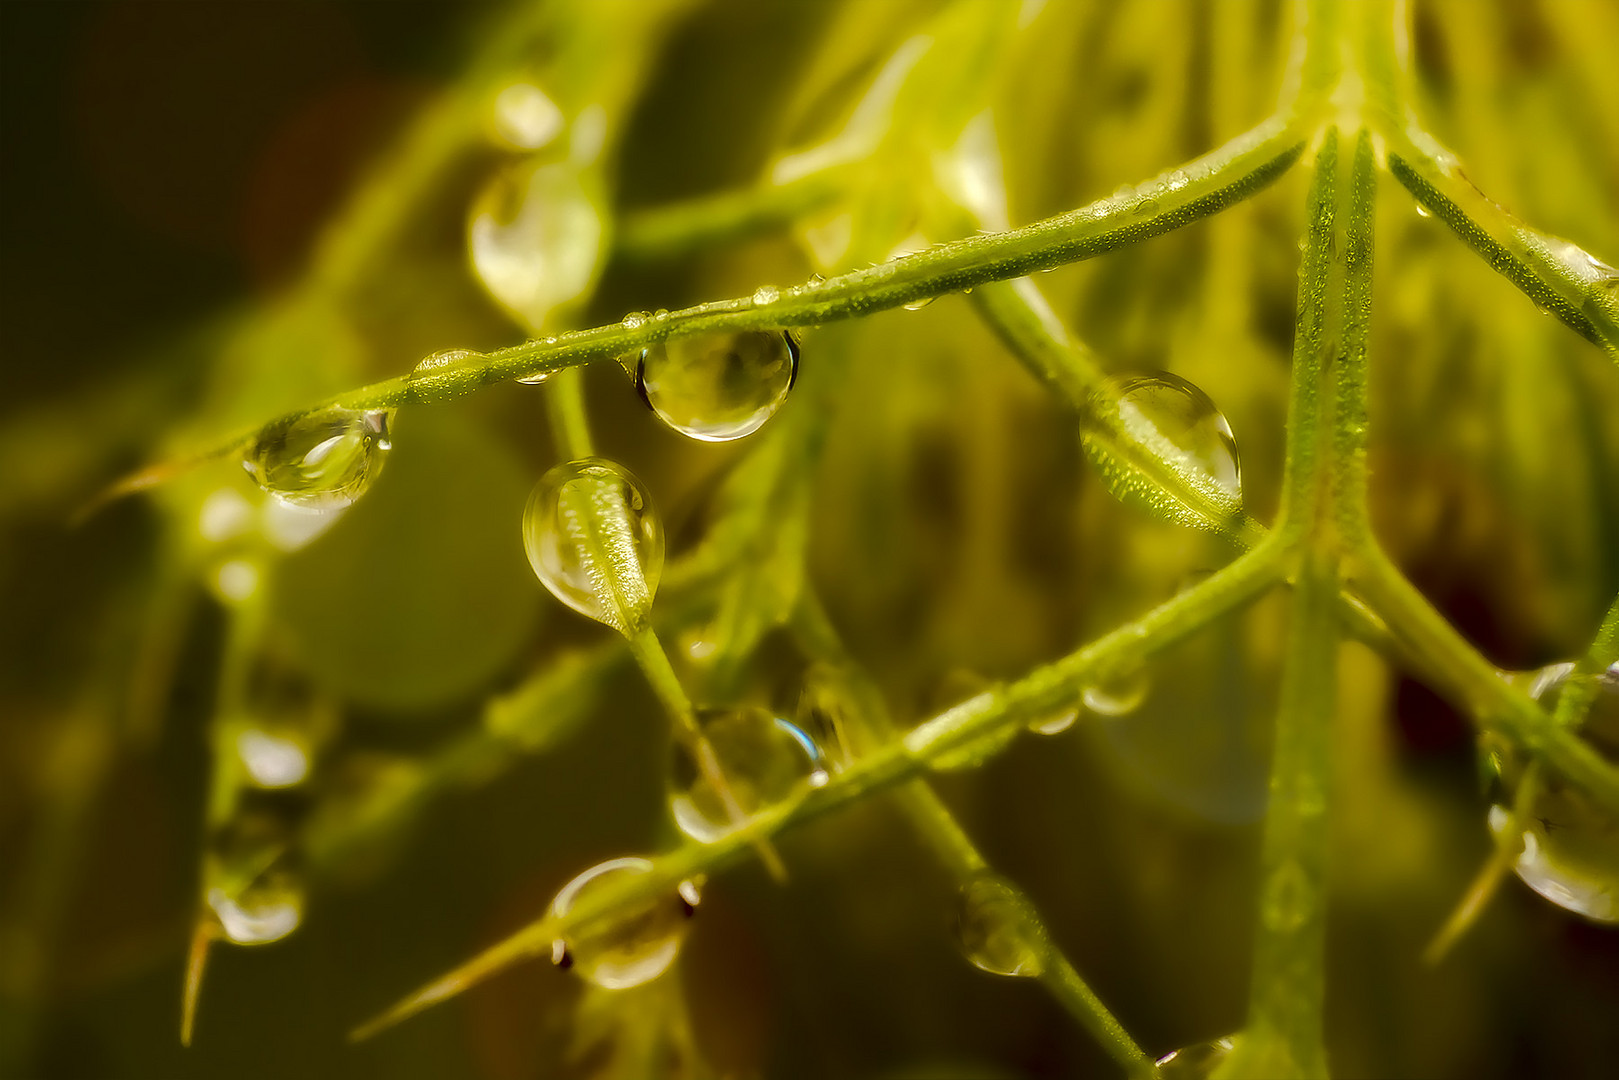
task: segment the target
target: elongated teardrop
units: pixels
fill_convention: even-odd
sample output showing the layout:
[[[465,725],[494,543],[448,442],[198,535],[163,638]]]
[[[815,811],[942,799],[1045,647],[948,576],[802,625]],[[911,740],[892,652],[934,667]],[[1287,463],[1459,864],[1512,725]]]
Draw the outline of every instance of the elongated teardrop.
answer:
[[[701,441],[718,442],[741,438],[758,430],[783,405],[795,380],[800,348],[790,333],[779,331],[744,331],[683,338],[651,346],[641,354],[636,376],[637,386],[645,402],[665,424],[684,435]]]
[[[699,899],[695,883],[687,881],[668,894],[638,899],[572,929],[552,942],[552,960],[557,966],[570,969],[589,981],[609,990],[641,985],[664,973],[676,958]],[[559,919],[567,916],[581,903],[629,880],[652,872],[652,865],[647,859],[629,857],[610,860],[584,871],[561,889],[551,904],[551,914]]]
[[[386,453],[391,447],[389,432],[392,410],[350,410],[333,408],[275,423],[260,431],[244,459],[244,468],[262,489],[289,506],[315,511],[328,511],[349,506],[367,491],[380,473]]]
[[[525,511],[523,529],[525,548],[534,572],[549,591],[569,607],[629,635],[638,630],[647,618],[663,565],[665,546],[662,524],[642,483],[620,465],[603,458],[587,458],[555,466],[543,476],[531,494]]]
[[[1027,898],[1011,883],[990,872],[973,877],[962,889],[958,897],[957,920],[958,943],[965,957],[980,969],[997,975],[1035,977],[1043,973],[1047,948]]]
[[[1518,748],[1488,736],[1485,747],[1497,787],[1495,804],[1488,815],[1492,830],[1505,842],[1522,844],[1513,868],[1522,881],[1550,902],[1594,921],[1619,923],[1619,818],[1546,766],[1531,767],[1531,758]],[[1602,674],[1578,735],[1611,762],[1619,763],[1619,667],[1618,663]],[[1532,697],[1552,711],[1575,669],[1572,663],[1558,663],[1536,672],[1528,689]]]
[[[749,815],[806,787],[826,783],[828,767],[817,743],[801,728],[763,708],[746,706],[727,709],[699,709],[696,716],[698,729],[711,746],[725,780],[743,814]],[[732,818],[722,794],[710,782],[688,748],[677,743],[673,751],[670,781],[670,808],[677,824],[689,837],[711,843],[745,823]]]
[[[1231,1054],[1235,1046],[1234,1037],[1228,1036],[1206,1042],[1195,1044],[1172,1051],[1157,1059],[1156,1063],[1160,1080],[1209,1080],[1220,1066]]]

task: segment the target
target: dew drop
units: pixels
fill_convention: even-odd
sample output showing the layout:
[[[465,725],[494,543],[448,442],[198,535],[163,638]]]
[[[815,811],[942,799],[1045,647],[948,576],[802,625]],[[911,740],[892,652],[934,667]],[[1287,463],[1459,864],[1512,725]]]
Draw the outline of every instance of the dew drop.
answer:
[[[588,458],[557,465],[543,475],[528,500],[523,521],[524,544],[531,566],[542,584],[568,607],[629,635],[638,630],[649,612],[664,562],[665,543],[662,524],[641,481],[617,463],[601,458]]]
[[[273,870],[233,895],[226,888],[217,886],[208,889],[206,899],[227,939],[238,945],[268,944],[288,936],[300,926],[303,910],[303,890],[291,874]]]
[[[1084,707],[1091,712],[1105,717],[1117,717],[1129,714],[1139,708],[1150,692],[1150,679],[1146,666],[1139,663],[1132,663],[1112,672],[1105,673],[1099,678],[1083,688],[1081,697]]]
[[[650,314],[644,311],[626,313],[621,322],[622,327],[627,330],[636,330],[645,326],[651,318]]]
[[[1490,737],[1485,743],[1497,790],[1490,816],[1491,829],[1508,841],[1507,830],[1519,831],[1522,849],[1513,868],[1524,883],[1551,903],[1598,922],[1619,923],[1619,818],[1550,769],[1533,769],[1534,781],[1522,819],[1514,826],[1514,811],[1532,759],[1518,749]],[[1578,734],[1607,761],[1619,763],[1619,663],[1600,675],[1596,692]],[[1528,691],[1544,708],[1552,710],[1574,670],[1573,663],[1558,663],[1535,672]]]
[[[1032,914],[1030,902],[1013,884],[998,876],[987,872],[976,875],[963,886],[958,896],[956,928],[958,945],[967,959],[981,970],[1003,976],[1037,977],[1044,972],[1046,945]]]
[[[1235,1042],[1234,1037],[1228,1036],[1175,1050],[1157,1059],[1156,1064],[1160,1080],[1209,1080],[1234,1050]]]
[[[826,782],[827,766],[819,746],[803,729],[761,707],[697,709],[697,726],[712,747],[721,771],[740,809],[746,816],[791,796],[803,786],[816,787]],[[670,807],[676,823],[683,832],[700,842],[711,843],[745,823],[733,820],[719,791],[708,782],[688,749],[678,742],[673,748],[670,778]]]
[[[253,784],[263,789],[276,789],[294,786],[305,780],[309,770],[308,748],[299,740],[287,734],[275,733],[256,727],[248,727],[239,732],[235,740],[236,750],[248,777]]]
[[[1030,722],[1027,726],[1029,731],[1039,735],[1052,736],[1064,733],[1074,726],[1079,716],[1079,707],[1066,707],[1049,713]]]
[[[800,350],[792,335],[784,331],[742,331],[682,338],[651,346],[641,353],[636,375],[637,386],[645,402],[664,423],[682,434],[701,441],[718,442],[739,439],[759,429],[783,405],[796,378]]]
[[[635,901],[576,927],[552,942],[552,960],[557,966],[569,969],[604,989],[622,989],[641,985],[666,972],[677,956],[699,896],[695,884],[687,881],[668,894]],[[551,903],[551,916],[564,918],[580,903],[606,889],[622,887],[625,881],[652,872],[652,863],[642,858],[629,857],[609,860],[587,870],[566,884]]]
[[[1189,177],[1184,170],[1176,170],[1169,175],[1166,181],[1166,186],[1169,191],[1178,191],[1187,186],[1189,182]]]
[[[328,409],[272,424],[261,431],[244,458],[244,467],[262,489],[286,504],[321,511],[350,506],[368,489],[381,471],[386,451],[390,449],[389,432],[392,410],[368,410]]]
[[[475,272],[494,298],[526,324],[539,326],[553,310],[582,296],[595,278],[603,231],[601,217],[576,171],[563,164],[522,164],[496,177],[475,202],[469,225],[469,250]]]
[[[1111,380],[1101,408],[1110,409],[1124,441],[1137,444],[1165,464],[1187,488],[1228,517],[1242,511],[1241,473],[1237,445],[1229,423],[1207,395],[1194,384],[1164,371],[1149,374],[1119,377]],[[1114,441],[1115,436],[1100,425],[1086,425],[1080,435],[1088,454],[1101,469],[1111,492],[1122,501],[1145,505],[1183,523],[1201,525],[1204,519],[1179,507],[1166,505],[1165,498],[1156,488],[1144,487],[1137,467]]]
[[[780,290],[775,285],[760,285],[752,295],[752,303],[756,306],[767,306],[776,302],[780,297]]]
[[[930,305],[937,298],[929,295],[910,302],[903,305],[904,310],[911,311],[918,311]]]
[[[1424,203],[1416,202],[1416,212],[1419,217],[1424,218],[1432,218],[1432,212]]]
[[[565,128],[564,114],[539,87],[529,83],[515,83],[501,90],[494,100],[494,129],[499,139],[513,148],[521,150],[538,150],[549,144]]]

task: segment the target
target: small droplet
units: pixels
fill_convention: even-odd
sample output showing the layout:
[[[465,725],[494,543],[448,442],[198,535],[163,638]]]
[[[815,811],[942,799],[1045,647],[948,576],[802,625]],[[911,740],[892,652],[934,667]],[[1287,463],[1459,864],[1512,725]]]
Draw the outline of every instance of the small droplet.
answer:
[[[756,306],[767,306],[776,302],[780,296],[780,290],[775,285],[760,285],[752,295],[752,303]]]
[[[1189,489],[1223,515],[1232,516],[1242,511],[1241,471],[1236,442],[1229,423],[1203,391],[1190,382],[1166,372],[1114,378],[1100,408],[1112,410],[1120,435],[1088,423],[1080,433],[1085,449],[1102,470],[1111,492],[1122,501],[1139,504],[1185,524],[1201,524],[1203,519],[1178,505],[1167,505],[1164,494],[1141,479],[1138,463],[1113,440],[1117,438],[1139,445],[1170,470]]]
[[[626,313],[621,322],[623,328],[629,330],[637,330],[646,325],[651,318],[650,314],[644,311]]]
[[[460,363],[475,355],[470,349],[449,349],[436,352],[420,361],[413,370],[411,375],[412,379],[433,374]]]
[[[1185,187],[1189,182],[1189,176],[1182,170],[1176,170],[1167,177],[1166,186],[1169,191],[1178,191]]]
[[[381,471],[386,452],[391,446],[388,430],[393,411],[330,409],[276,423],[262,430],[245,457],[243,466],[265,492],[290,505],[322,511],[350,506],[369,488]]]
[[[698,900],[695,883],[685,882],[668,894],[634,901],[577,927],[552,942],[552,959],[557,966],[572,970],[594,984],[610,990],[640,986],[664,973],[676,958]],[[552,902],[551,915],[558,918],[566,917],[583,899],[652,871],[652,863],[645,859],[631,857],[609,860],[583,872],[565,885]]]
[[[800,349],[791,334],[783,331],[742,331],[678,339],[653,345],[642,352],[637,369],[637,385],[643,399],[660,419],[677,432],[702,441],[717,442],[738,439],[758,430],[783,405],[796,378]]]
[[[517,377],[515,381],[525,385],[540,385],[547,381],[556,372],[549,370],[530,375]],[[540,340],[541,345],[548,347],[554,345],[558,339],[554,336],[548,336]]]
[[[904,310],[911,311],[921,310],[934,302],[937,297],[927,296],[910,302],[903,305]]]
[[[1104,675],[1082,689],[1082,701],[1086,709],[1101,716],[1116,717],[1131,713],[1141,706],[1150,691],[1150,679],[1145,665],[1134,663]]]
[[[1208,1080],[1233,1051],[1235,1045],[1234,1037],[1229,1036],[1206,1042],[1196,1044],[1173,1051],[1156,1060],[1159,1080]]]
[[[267,944],[288,936],[300,925],[303,909],[303,891],[293,874],[273,869],[234,894],[225,887],[215,886],[208,889],[206,899],[226,938],[233,943],[241,945]]]
[[[535,574],[550,592],[572,609],[630,635],[645,623],[661,575],[665,546],[662,524],[642,483],[620,465],[602,458],[588,458],[557,465],[540,478],[527,503],[523,523],[525,549]]]
[[[1424,218],[1432,218],[1432,212],[1424,203],[1416,202],[1416,212],[1419,217]]]
[[[309,769],[308,749],[298,740],[286,734],[278,734],[256,727],[250,727],[241,731],[236,738],[237,753],[251,782],[260,788],[271,789],[291,787],[300,783],[307,777]]]
[[[1502,834],[1515,828],[1522,847],[1513,868],[1530,888],[1556,905],[1598,922],[1619,923],[1619,819],[1553,770],[1537,767],[1522,818],[1513,825],[1515,809],[1532,760],[1522,751],[1491,736],[1485,744],[1496,785],[1496,804],[1490,812],[1491,829],[1507,843],[1515,839]],[[1602,674],[1578,735],[1610,762],[1619,763],[1619,663]],[[1528,693],[1549,710],[1555,710],[1559,696],[1575,670],[1572,663],[1558,663],[1535,672]]]
[[[718,765],[741,811],[746,815],[792,796],[801,785],[813,787],[825,782],[827,767],[818,745],[802,729],[762,708],[747,706],[725,709],[699,709],[696,715],[697,726],[713,749]],[[691,838],[712,843],[746,822],[733,820],[719,791],[710,784],[687,748],[677,742],[673,751],[670,785],[670,806],[677,826]]]
[[[496,177],[475,202],[469,225],[469,251],[475,272],[493,297],[527,325],[540,326],[555,309],[584,295],[596,276],[603,231],[601,216],[576,171],[566,164],[520,164]]]
[[[1032,721],[1027,726],[1029,731],[1039,735],[1052,736],[1064,733],[1074,726],[1079,716],[1079,707],[1069,707],[1056,710]]]
[[[513,148],[521,150],[538,150],[549,144],[565,128],[564,114],[539,87],[529,83],[516,83],[502,89],[494,101],[494,128],[498,137]]]
[[[968,960],[983,971],[1006,976],[1037,977],[1043,973],[1047,948],[1034,917],[1028,899],[1011,883],[991,873],[983,873],[974,877],[961,889],[958,899],[956,928],[959,947]]]

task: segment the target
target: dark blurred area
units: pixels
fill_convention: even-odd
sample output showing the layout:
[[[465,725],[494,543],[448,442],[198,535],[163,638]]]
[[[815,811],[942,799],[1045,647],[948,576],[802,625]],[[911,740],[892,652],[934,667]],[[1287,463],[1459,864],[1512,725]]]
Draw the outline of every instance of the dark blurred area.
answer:
[[[533,389],[506,384],[449,405],[402,411],[395,454],[371,498],[272,570],[264,670],[331,704],[333,732],[314,766],[311,822],[338,822],[350,845],[310,854],[308,905],[297,933],[260,949],[214,947],[190,1049],[177,1038],[209,783],[209,736],[227,617],[185,544],[213,487],[252,488],[229,461],[153,493],[84,510],[130,470],[338,391],[401,374],[436,349],[510,345],[529,334],[483,292],[467,263],[467,212],[506,153],[476,139],[444,160],[383,253],[309,291],[356,190],[391,191],[387,163],[480,63],[513,77],[558,56],[568,20],[542,21],[532,53],[496,49],[511,4],[279,0],[275,3],[0,2],[0,702],[0,1074],[10,1078],[591,1076],[570,1057],[592,1008],[570,975],[536,960],[358,1045],[346,1032],[414,988],[538,916],[558,887],[591,862],[676,846],[664,799],[668,725],[632,664],[614,667],[582,719],[541,749],[462,774],[369,833],[344,798],[411,775],[484,724],[484,704],[567,650],[601,647],[611,633],[552,602],[524,564],[518,524],[529,486],[556,458]],[[1139,614],[1232,557],[1227,546],[1116,504],[1085,460],[1069,419],[955,296],[809,334],[800,396],[836,402],[815,487],[809,578],[902,726],[925,718],[954,674],[1010,680]],[[1385,177],[1378,209],[1372,469],[1378,535],[1416,584],[1495,665],[1522,672],[1578,654],[1619,587],[1619,369],[1516,293]],[[1243,1024],[1259,833],[1287,605],[1275,595],[1155,659],[1141,710],[1050,739],[1025,735],[981,770],[938,776],[936,786],[992,863],[1030,893],[1082,974],[1151,1054],[1227,1035]],[[1473,728],[1442,696],[1362,646],[1342,650],[1329,969],[1328,1045],[1336,1076],[1602,1077],[1619,1057],[1619,932],[1564,913],[1510,879],[1475,929],[1435,968],[1419,957],[1490,851]],[[750,863],[715,876],[675,971],[694,1038],[716,1076],[925,1078],[1114,1075],[1104,1052],[1033,981],[992,978],[962,961],[950,939],[954,884],[880,796],[784,836],[785,886]],[[1206,151],[1267,115],[1289,43],[1287,4],[1050,0],[995,96],[1014,225],[1061,212]],[[891,50],[942,5],[918,0],[663,2],[641,79],[613,121],[607,200],[617,214],[754,183],[781,152],[826,138]],[[1297,172],[1225,216],[1039,279],[1063,319],[1120,370],[1169,369],[1207,389],[1238,433],[1248,509],[1268,521],[1278,498],[1305,177]],[[1414,3],[1419,98],[1480,187],[1541,228],[1619,256],[1619,17],[1610,3]],[[677,555],[702,534],[713,494],[749,447],[693,445],[657,425],[610,363],[586,380],[601,452],[629,463],[657,496]],[[795,235],[775,233],[655,265],[607,259],[579,326],[805,280],[814,270]],[[804,659],[768,641],[750,686],[790,702]],[[817,388],[816,349],[839,353],[841,386]]]

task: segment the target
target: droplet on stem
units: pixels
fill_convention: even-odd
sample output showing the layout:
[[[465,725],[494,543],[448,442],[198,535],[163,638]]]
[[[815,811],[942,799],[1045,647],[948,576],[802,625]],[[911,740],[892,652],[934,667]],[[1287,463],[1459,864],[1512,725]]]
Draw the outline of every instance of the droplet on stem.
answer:
[[[543,476],[528,499],[523,522],[525,550],[536,576],[554,596],[576,611],[630,635],[644,624],[661,575],[665,546],[662,524],[641,481],[617,463],[601,458],[587,458],[555,466]]]
[[[670,893],[637,900],[575,927],[552,942],[552,960],[557,966],[572,970],[590,982],[607,989],[621,989],[645,984],[667,970],[677,955],[698,901],[697,884],[686,880]],[[564,918],[585,899],[652,871],[652,863],[644,858],[628,857],[606,861],[581,873],[562,888],[551,904],[552,917]]]
[[[393,410],[353,410],[332,408],[274,423],[261,431],[244,458],[244,468],[261,488],[285,504],[309,510],[326,511],[351,506],[372,484],[381,471],[386,452],[392,447],[388,433]]]
[[[1150,679],[1146,665],[1136,662],[1105,673],[1082,689],[1082,701],[1086,709],[1101,716],[1114,717],[1122,716],[1134,711],[1144,702],[1150,690]]]
[[[975,876],[964,885],[958,896],[956,931],[959,945],[966,958],[980,969],[997,975],[1037,977],[1044,972],[1047,947],[1033,914],[1029,901],[1013,884],[998,876],[987,872]]]
[[[734,440],[755,432],[780,409],[795,381],[800,353],[795,338],[786,331],[739,331],[677,339],[653,345],[641,353],[635,379],[643,400],[664,423],[682,434],[698,440],[714,442]]]
[[[1235,1044],[1234,1036],[1228,1036],[1197,1044],[1172,1051],[1156,1060],[1160,1080],[1208,1080],[1233,1051]]]
[[[708,708],[696,710],[697,729],[712,748],[723,777],[743,814],[750,816],[762,808],[785,799],[803,788],[824,785],[829,774],[820,747],[804,730],[760,707],[746,706],[735,708]],[[678,742],[673,748],[670,778],[670,809],[679,828],[694,839],[707,843],[715,841],[747,822],[732,819],[723,794],[714,787],[687,746]]]

